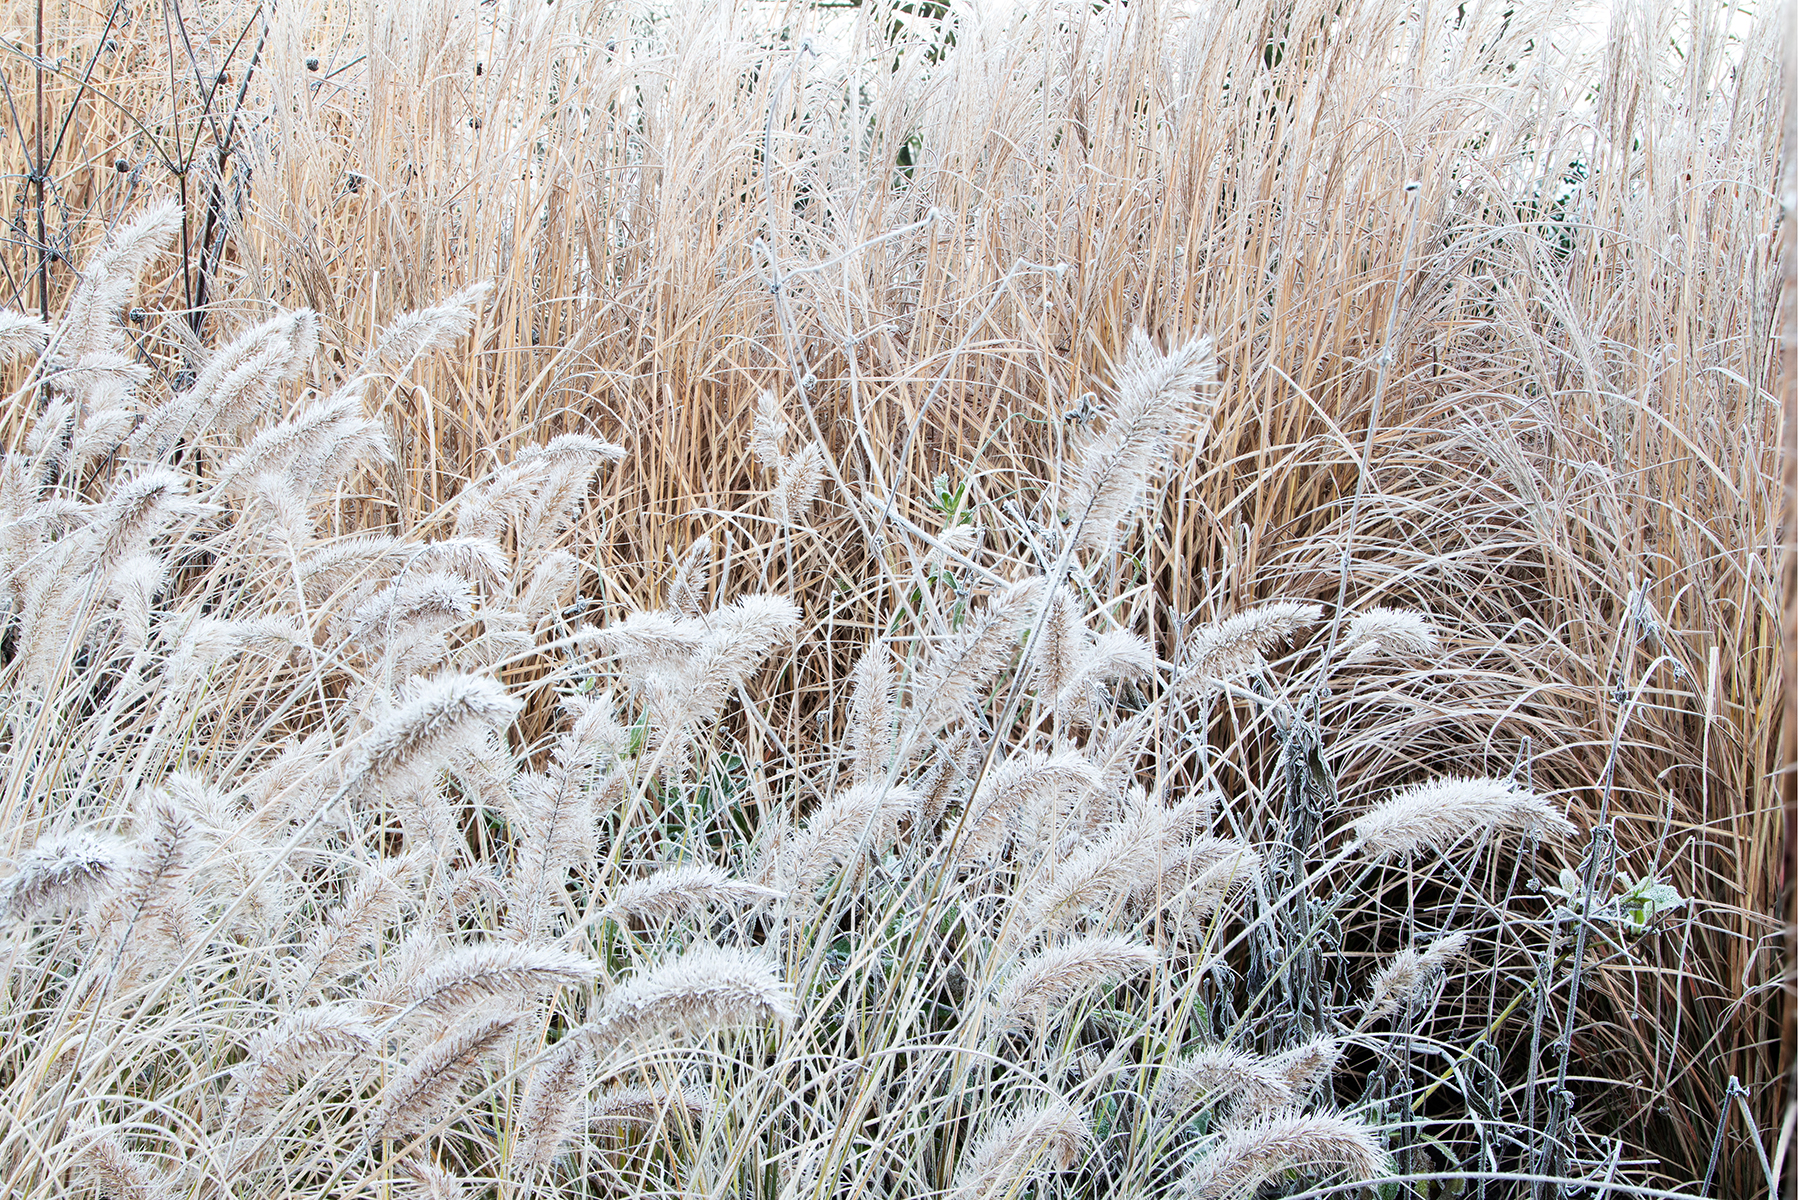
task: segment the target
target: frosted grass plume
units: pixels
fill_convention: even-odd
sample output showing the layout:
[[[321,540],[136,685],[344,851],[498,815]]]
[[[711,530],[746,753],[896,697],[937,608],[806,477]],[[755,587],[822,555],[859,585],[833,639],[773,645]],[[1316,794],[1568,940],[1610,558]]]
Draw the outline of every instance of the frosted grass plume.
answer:
[[[1152,948],[1117,935],[1103,934],[1081,938],[1051,947],[1024,960],[1003,982],[994,995],[995,1025],[1002,1032],[1033,1023],[1041,1025],[1058,1009],[1090,991],[1152,970],[1160,960]]]
[[[1312,627],[1322,618],[1321,606],[1292,600],[1267,603],[1193,630],[1184,649],[1183,679],[1207,683],[1234,679],[1263,668],[1266,655],[1276,644]]]
[[[1452,777],[1417,784],[1400,790],[1350,824],[1354,837],[1353,848],[1366,858],[1378,860],[1426,850],[1445,851],[1470,838],[1478,839],[1497,833],[1572,836],[1576,827],[1533,792],[1510,781],[1488,777]]]
[[[1014,1195],[1028,1179],[1073,1167],[1092,1141],[1087,1117],[1067,1101],[1055,1096],[1040,1105],[1029,1107],[987,1131],[967,1152],[953,1178],[950,1195],[954,1200],[979,1200]]]
[[[1378,971],[1371,983],[1370,993],[1364,1004],[1364,1023],[1376,1021],[1399,1011],[1433,983],[1449,965],[1464,956],[1469,940],[1467,931],[1458,931],[1435,939],[1422,950],[1409,947],[1402,949]]]
[[[46,837],[15,860],[12,873],[0,882],[0,918],[12,921],[27,919],[48,908],[80,908],[113,885],[128,850],[119,839],[91,831],[82,830]]]
[[[1345,663],[1363,662],[1384,656],[1422,659],[1435,654],[1439,646],[1437,633],[1427,614],[1413,610],[1373,606],[1354,617],[1349,624],[1338,653]]]
[[[1181,1194],[1191,1200],[1247,1200],[1264,1184],[1292,1170],[1318,1178],[1343,1173],[1353,1180],[1375,1179],[1390,1173],[1392,1164],[1375,1130],[1360,1122],[1334,1114],[1291,1114],[1271,1117],[1251,1124],[1226,1129],[1216,1138],[1183,1180]]]
[[[773,963],[763,957],[702,945],[635,977],[606,996],[596,1020],[586,1029],[589,1036],[611,1043],[627,1039],[649,1039],[672,1033],[701,1036],[712,1031],[764,1023],[786,1023],[795,1017],[795,1000]]]

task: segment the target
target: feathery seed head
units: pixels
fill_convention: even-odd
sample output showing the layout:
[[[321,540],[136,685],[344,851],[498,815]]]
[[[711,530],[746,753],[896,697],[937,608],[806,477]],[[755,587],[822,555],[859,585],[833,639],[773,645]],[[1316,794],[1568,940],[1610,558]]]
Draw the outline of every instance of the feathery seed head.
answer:
[[[1264,663],[1265,655],[1277,642],[1288,639],[1317,623],[1323,614],[1320,605],[1300,602],[1279,601],[1264,604],[1201,627],[1192,633],[1185,648],[1183,677],[1205,682],[1233,679],[1259,669]]]
[[[13,873],[0,883],[0,918],[22,921],[51,906],[79,907],[112,884],[126,853],[125,845],[116,838],[85,830],[44,838],[15,861]]]
[[[1435,653],[1438,648],[1437,634],[1427,615],[1414,610],[1373,607],[1359,614],[1349,623],[1339,653],[1345,662],[1359,662],[1379,656],[1421,658]]]
[[[493,286],[491,281],[481,281],[459,291],[439,304],[408,312],[394,319],[378,336],[371,359],[387,366],[405,366],[426,353],[452,345],[469,331],[475,320],[481,303]]]
[[[732,879],[724,869],[710,864],[687,864],[663,869],[645,878],[626,883],[613,891],[604,911],[620,921],[638,920],[656,924],[699,914],[709,906],[721,907],[752,904],[782,895],[779,891]]]
[[[1467,932],[1459,931],[1433,940],[1423,951],[1409,947],[1400,950],[1376,975],[1371,985],[1370,997],[1364,1003],[1365,1021],[1374,1021],[1393,1014],[1429,987],[1446,967],[1463,956],[1468,940]]]
[[[412,1004],[421,1011],[443,1014],[500,998],[514,1005],[522,1004],[535,993],[561,986],[576,987],[591,984],[598,975],[598,965],[585,957],[549,947],[515,943],[485,943],[461,947],[449,952],[410,982]]]
[[[1043,1104],[1029,1108],[989,1130],[963,1157],[950,1187],[953,1200],[983,1200],[1017,1194],[1020,1184],[1033,1177],[1072,1167],[1089,1146],[1091,1134],[1086,1116],[1066,1101],[1056,1096]]]
[[[400,781],[418,771],[434,769],[451,753],[474,746],[485,732],[510,720],[522,706],[496,681],[478,676],[448,675],[424,683],[400,706],[380,719],[359,742],[356,756],[343,786],[347,793],[362,787]]]
[[[1572,836],[1576,827],[1535,793],[1506,780],[1484,777],[1451,777],[1418,784],[1399,790],[1351,824],[1356,846],[1366,858],[1381,859],[1422,850],[1446,850],[1471,837],[1478,838],[1497,832]]]
[[[1294,1102],[1294,1085],[1278,1061],[1217,1046],[1192,1053],[1163,1071],[1152,1100],[1159,1111],[1170,1119],[1181,1120],[1200,1107],[1217,1106],[1227,1114],[1249,1113],[1262,1116],[1279,1110]]]
[[[1159,960],[1154,949],[1116,935],[1105,934],[1076,939],[1047,949],[1022,962],[998,989],[994,1001],[997,1028],[1004,1031],[1032,1023],[1043,1024],[1058,1009],[1089,991],[1151,970]]]
[[[606,997],[597,1020],[587,1028],[590,1035],[606,1040],[649,1039],[675,1032],[697,1037],[716,1030],[770,1021],[786,1023],[795,1017],[794,997],[770,961],[759,956],[702,945],[625,983]]]
[[[1360,1122],[1334,1114],[1277,1115],[1249,1125],[1229,1128],[1221,1132],[1183,1181],[1183,1194],[1193,1200],[1247,1200],[1265,1183],[1294,1169],[1318,1177],[1343,1172],[1356,1181],[1376,1178],[1390,1173],[1392,1164],[1374,1129]]]

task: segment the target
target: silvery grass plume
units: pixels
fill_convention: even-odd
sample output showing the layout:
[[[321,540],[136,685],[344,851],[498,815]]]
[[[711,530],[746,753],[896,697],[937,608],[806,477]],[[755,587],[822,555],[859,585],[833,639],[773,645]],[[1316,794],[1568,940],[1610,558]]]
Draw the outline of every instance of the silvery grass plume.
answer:
[[[586,1038],[563,1038],[535,1069],[521,1100],[517,1122],[517,1136],[511,1161],[531,1171],[546,1172],[588,1116],[588,1093],[593,1077],[594,1063],[591,1045]]]
[[[1479,839],[1497,832],[1568,836],[1575,832],[1574,825],[1533,792],[1507,780],[1484,777],[1452,777],[1418,784],[1396,791],[1391,798],[1352,822],[1353,847],[1366,857],[1378,860],[1422,850],[1444,851],[1469,838]]]
[[[182,880],[195,851],[195,824],[188,812],[165,793],[152,795],[137,820],[139,831],[134,847],[116,870],[117,886],[100,894],[87,912],[90,929],[102,940],[101,954],[108,957],[121,956],[140,930],[155,936],[164,931],[180,933],[179,911],[191,899]],[[158,914],[175,920],[155,921]]]
[[[1225,838],[1199,837],[1174,847],[1161,863],[1159,872],[1146,876],[1128,896],[1132,905],[1146,910],[1154,908],[1171,910],[1179,916],[1183,932],[1205,921],[1261,876],[1263,860],[1256,848]]]
[[[1424,658],[1438,651],[1437,633],[1426,614],[1413,610],[1382,607],[1372,607],[1357,615],[1349,624],[1338,653],[1345,663],[1366,661],[1380,656]]]
[[[1193,1200],[1248,1200],[1262,1185],[1293,1171],[1322,1178],[1344,1172],[1352,1180],[1375,1179],[1391,1173],[1392,1164],[1376,1131],[1365,1124],[1336,1114],[1280,1115],[1222,1131],[1183,1180],[1182,1193]]]
[[[1344,1051],[1344,1045],[1333,1037],[1320,1035],[1271,1057],[1269,1061],[1283,1073],[1291,1090],[1297,1101],[1303,1101],[1326,1082],[1336,1070]]]
[[[809,441],[791,454],[784,452],[783,447],[790,425],[773,392],[765,390],[759,394],[758,407],[749,441],[750,448],[759,462],[777,477],[770,503],[783,524],[793,526],[803,523],[823,484],[826,461],[824,449],[817,441]]]
[[[110,1130],[79,1133],[89,1139],[76,1157],[82,1177],[97,1194],[115,1200],[173,1200],[184,1192],[162,1171],[143,1158],[128,1151],[119,1136]]]
[[[1212,796],[1192,793],[1171,809],[1144,799],[1097,840],[1067,856],[1044,864],[1025,889],[1020,901],[1021,927],[1031,931],[1059,931],[1075,924],[1086,911],[1113,909],[1138,890],[1153,886],[1164,873],[1165,865],[1212,812]]]
[[[1203,684],[1234,679],[1263,668],[1266,654],[1277,644],[1316,624],[1323,614],[1320,605],[1293,601],[1274,601],[1194,629],[1185,644],[1181,678]]]
[[[332,496],[359,466],[392,461],[392,449],[383,426],[364,415],[361,392],[367,381],[359,379],[326,399],[308,405],[290,419],[257,433],[243,449],[224,462],[213,477],[213,492],[249,494],[274,482],[303,498]]]
[[[1024,960],[1000,985],[993,999],[995,1027],[1002,1032],[1032,1024],[1045,1026],[1054,1012],[1092,990],[1136,976],[1154,968],[1159,960],[1153,948],[1110,933],[1076,939],[1051,947]]]
[[[569,730],[559,737],[545,772],[512,776],[496,746],[497,766],[484,773],[496,795],[495,806],[507,811],[519,831],[510,880],[509,926],[528,933],[540,930],[570,868],[595,853],[595,810],[622,789],[624,780],[617,766],[631,735],[619,723],[611,694],[591,698],[571,697],[562,706],[575,718]]]
[[[947,739],[933,738],[916,788],[921,796],[920,829],[925,834],[935,832],[952,802],[956,799],[964,784],[970,781],[979,769],[982,755],[980,743],[967,728],[957,730]]]
[[[419,865],[418,856],[411,854],[382,859],[363,870],[345,891],[341,900],[326,910],[298,957],[296,995],[304,996],[331,983],[350,970],[366,949],[378,943],[388,929],[397,922],[408,893],[406,881]]]
[[[1117,399],[1108,414],[1104,430],[1079,452],[1066,508],[1071,539],[1076,550],[1105,551],[1117,539],[1122,521],[1141,501],[1175,443],[1190,431],[1198,419],[1197,390],[1215,378],[1211,339],[1195,338],[1165,356],[1157,351],[1141,329],[1133,331],[1115,374]]]
[[[462,1180],[432,1163],[413,1156],[407,1156],[394,1162],[394,1175],[410,1181],[414,1185],[410,1194],[420,1200],[462,1200],[466,1193]]]
[[[471,1013],[414,1052],[403,1069],[388,1082],[370,1117],[368,1138],[372,1143],[385,1138],[400,1139],[432,1127],[452,1112],[466,1081],[482,1064],[502,1052],[521,1016],[517,1012],[488,1010]]]
[[[1193,1052],[1165,1069],[1159,1079],[1152,1100],[1158,1112],[1171,1121],[1183,1121],[1199,1108],[1212,1108],[1230,1120],[1241,1116],[1260,1117],[1288,1107],[1296,1101],[1295,1086],[1282,1061],[1217,1046]]]
[[[82,830],[45,837],[15,860],[12,873],[0,884],[0,918],[10,921],[26,920],[49,908],[80,908],[113,885],[127,854],[127,847],[119,839],[92,831]]]
[[[1063,751],[1053,755],[1032,751],[1014,754],[988,771],[969,800],[955,852],[958,862],[971,862],[984,856],[1002,853],[1013,840],[1029,845],[1038,836],[1048,832],[1050,845],[1062,831],[1059,826],[1074,802],[1097,786],[1101,777],[1091,762],[1075,751]]]
[[[684,1124],[699,1126],[716,1110],[711,1094],[698,1087],[679,1089],[631,1086],[612,1089],[602,1094],[593,1104],[589,1119],[590,1127],[600,1128],[624,1126],[655,1127],[678,1112]]]
[[[917,792],[878,780],[846,789],[815,811],[798,832],[783,840],[773,872],[778,888],[803,897],[825,881],[839,865],[861,860],[865,856],[878,856],[898,840],[903,825],[917,817],[922,799]]]
[[[1003,587],[970,616],[965,626],[934,649],[909,679],[910,704],[904,722],[921,734],[930,734],[971,713],[982,700],[1001,671],[1013,660],[1018,639],[1042,586],[1042,579],[1033,578]]]
[[[38,318],[11,310],[0,310],[0,359],[8,360],[30,354],[40,353],[47,345],[52,328]]]
[[[791,642],[800,631],[800,610],[790,599],[769,594],[756,594],[739,599],[701,619],[680,617],[667,613],[638,613],[600,629],[586,628],[577,636],[618,656],[622,676],[637,689],[659,724],[659,732],[679,742],[679,731],[715,716],[738,689],[778,648]]]
[[[713,549],[710,537],[701,536],[677,562],[668,589],[667,608],[686,617],[699,618],[707,611],[713,576]]]
[[[795,999],[772,962],[758,955],[701,945],[630,980],[606,996],[597,1018],[585,1029],[588,1035],[610,1045],[625,1040],[650,1039],[673,1033],[699,1037],[716,1030],[770,1022],[787,1023],[795,1017]]]
[[[277,388],[297,377],[318,346],[317,315],[304,308],[282,313],[248,329],[217,351],[199,372],[190,388],[174,395],[148,414],[128,442],[134,454],[158,460],[174,451],[185,439],[209,436],[229,438],[273,408]]]
[[[721,908],[752,905],[781,897],[784,892],[735,879],[717,865],[696,863],[665,868],[641,879],[631,881],[613,889],[602,912],[620,922],[638,921],[656,925],[701,914],[710,907]]]
[[[1054,1097],[1040,1105],[1028,1108],[988,1130],[964,1155],[953,1178],[950,1193],[951,1200],[986,1200],[1019,1194],[1030,1179],[1073,1167],[1089,1146],[1091,1134],[1086,1116],[1062,1097]]]
[[[1379,1020],[1400,1010],[1434,982],[1447,966],[1463,957],[1469,940],[1468,932],[1458,931],[1433,940],[1422,951],[1411,947],[1400,950],[1374,977],[1364,1008],[1363,1024]]]
[[[266,1115],[283,1101],[296,1078],[315,1076],[352,1056],[375,1052],[377,1037],[355,1006],[334,1004],[304,1008],[288,1014],[250,1038],[243,1061],[234,1070],[231,1096],[225,1118],[225,1127],[241,1135],[252,1134]]]
[[[1065,586],[1052,593],[1040,631],[1027,650],[1033,684],[1041,700],[1048,701],[1063,728],[1087,727],[1095,718],[1104,685],[1120,679],[1146,679],[1156,671],[1156,655],[1146,640],[1118,629],[1096,635],[1085,625],[1073,590]]]
[[[475,321],[482,303],[493,287],[492,281],[483,280],[468,286],[435,305],[406,312],[393,319],[379,334],[369,356],[371,362],[390,368],[404,368],[423,355],[453,345],[469,331]]]
[[[537,995],[554,988],[590,986],[599,974],[598,964],[582,956],[551,947],[516,943],[480,943],[451,950],[410,981],[411,1010],[441,1015],[503,999],[510,1006],[521,1007]]]
[[[461,493],[456,503],[455,536],[497,542],[513,525],[516,543],[523,548],[549,548],[581,507],[600,469],[627,456],[624,447],[585,434],[560,434],[543,444],[522,449],[511,462]]]
[[[884,645],[876,643],[864,651],[851,673],[851,700],[847,734],[851,759],[850,777],[853,784],[863,783],[886,773],[892,753],[897,715],[896,698],[896,681],[889,653]]]
[[[97,389],[128,389],[149,375],[147,370],[127,357],[118,318],[147,266],[166,249],[182,225],[182,206],[170,199],[153,202],[114,230],[100,250],[90,257],[47,350],[56,386],[85,399]]]
[[[510,721],[521,707],[498,682],[481,676],[447,675],[423,683],[399,706],[379,719],[356,743],[355,754],[342,785],[343,794],[353,796],[367,788],[387,786],[405,787],[421,774],[437,769],[450,754],[478,747],[483,734]]]

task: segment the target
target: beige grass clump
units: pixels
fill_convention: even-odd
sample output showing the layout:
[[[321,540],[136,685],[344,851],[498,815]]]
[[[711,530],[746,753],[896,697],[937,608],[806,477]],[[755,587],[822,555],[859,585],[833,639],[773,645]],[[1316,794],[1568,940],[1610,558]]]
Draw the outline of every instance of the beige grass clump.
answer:
[[[1392,1164],[1375,1130],[1359,1121],[1333,1114],[1280,1115],[1223,1131],[1182,1181],[1182,1194],[1197,1200],[1246,1200],[1264,1184],[1294,1170],[1320,1178],[1342,1173],[1353,1181],[1375,1179],[1391,1173]]]
[[[1366,858],[1383,859],[1426,850],[1445,851],[1470,838],[1479,839],[1497,833],[1519,833],[1534,837],[1549,835],[1567,837],[1574,835],[1576,827],[1535,793],[1506,780],[1484,777],[1453,777],[1416,784],[1395,792],[1390,798],[1351,823],[1355,849]]]

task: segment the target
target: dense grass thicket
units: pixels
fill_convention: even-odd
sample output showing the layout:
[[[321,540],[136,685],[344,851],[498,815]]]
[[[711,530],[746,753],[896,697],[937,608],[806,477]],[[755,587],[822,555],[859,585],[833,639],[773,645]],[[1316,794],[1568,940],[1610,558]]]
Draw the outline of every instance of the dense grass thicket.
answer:
[[[1624,3],[1598,18],[1488,0],[644,6],[528,1],[9,4],[0,23],[4,437],[0,481],[0,1194],[9,1197],[1085,1197],[1757,1195],[1792,1189],[1793,641],[1792,37],[1773,9]]]

